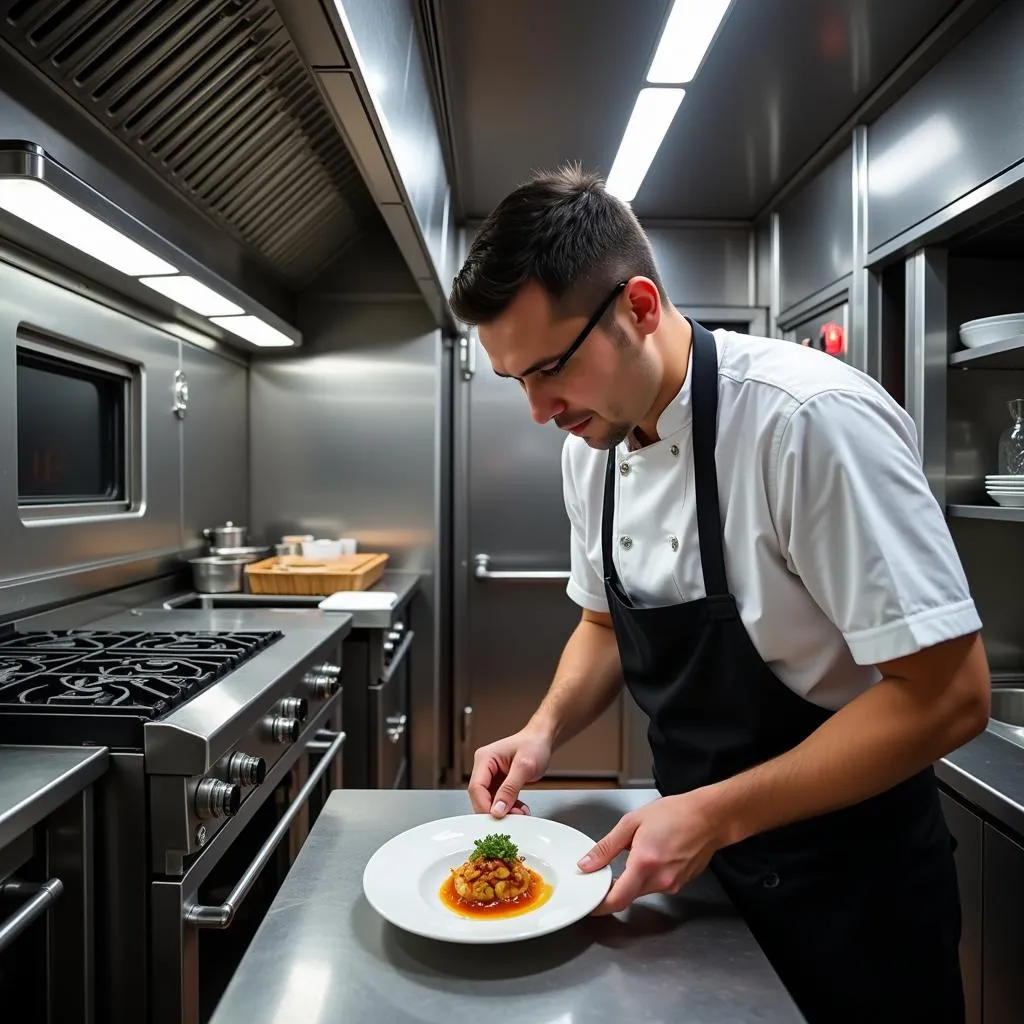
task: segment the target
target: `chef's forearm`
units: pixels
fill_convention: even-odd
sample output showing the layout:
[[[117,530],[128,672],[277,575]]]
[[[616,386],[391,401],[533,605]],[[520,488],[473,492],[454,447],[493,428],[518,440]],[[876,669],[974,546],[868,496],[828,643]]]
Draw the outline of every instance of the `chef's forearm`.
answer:
[[[843,707],[793,750],[704,790],[713,818],[721,830],[722,846],[763,831],[857,803],[906,779],[978,734],[987,724],[989,679],[980,639],[968,637],[949,643],[950,656],[958,659],[959,667],[948,681],[925,677],[913,679],[884,677],[873,687]]]
[[[614,632],[610,625],[587,617],[586,612],[565,646],[549,691],[526,728],[542,733],[551,740],[553,750],[567,742],[599,717],[613,701],[623,686],[622,671]]]

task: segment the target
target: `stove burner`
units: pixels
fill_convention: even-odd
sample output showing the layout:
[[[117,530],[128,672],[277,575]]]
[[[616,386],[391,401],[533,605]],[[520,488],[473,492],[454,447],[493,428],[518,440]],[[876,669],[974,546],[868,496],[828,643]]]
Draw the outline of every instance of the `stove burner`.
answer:
[[[77,742],[93,738],[89,730],[97,728],[108,746],[141,746],[141,724],[160,718],[282,637],[282,632],[224,633],[205,631],[155,633],[92,631],[15,634],[0,641],[0,731],[27,742],[26,726],[32,725],[35,742]],[[110,725],[111,716],[125,726]]]

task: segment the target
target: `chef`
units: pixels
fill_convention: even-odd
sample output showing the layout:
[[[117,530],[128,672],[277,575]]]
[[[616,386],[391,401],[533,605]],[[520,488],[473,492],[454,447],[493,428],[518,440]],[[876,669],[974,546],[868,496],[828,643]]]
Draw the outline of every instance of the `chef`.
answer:
[[[481,228],[454,283],[449,301],[457,318],[475,326],[495,372],[522,387],[534,420],[566,431],[561,470],[572,550],[568,596],[582,608],[543,703],[517,733],[476,750],[468,796],[477,812],[529,813],[519,790],[543,776],[553,751],[593,722],[625,686],[647,716],[658,798],[626,816],[579,862],[584,872],[601,868],[626,849],[629,857],[597,913],[620,912],[645,893],[674,893],[708,866],[726,890],[810,1024],[953,1024],[965,1019],[958,955],[960,912],[951,839],[940,810],[932,763],[985,729],[990,685],[977,611],[943,516],[922,473],[912,420],[873,379],[816,349],[725,331],[711,333],[669,303],[644,232],[627,205],[608,194],[599,178],[571,167],[537,175],[500,202]]]

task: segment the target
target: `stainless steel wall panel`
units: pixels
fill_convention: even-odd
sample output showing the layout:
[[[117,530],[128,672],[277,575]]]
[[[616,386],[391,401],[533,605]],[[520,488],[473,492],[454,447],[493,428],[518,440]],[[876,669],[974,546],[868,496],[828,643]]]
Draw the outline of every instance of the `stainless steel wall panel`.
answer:
[[[868,127],[869,247],[873,250],[942,209],[1024,158],[1024,60],[1019,42],[1024,34],[1024,4],[1003,3],[892,107]]]
[[[182,548],[189,549],[205,545],[201,530],[229,520],[248,526],[249,512],[248,372],[246,366],[192,345],[182,344],[182,368],[189,385],[189,407],[181,426],[183,486],[182,503]]]
[[[81,595],[83,574],[89,574],[95,587],[119,578],[129,563],[139,563],[138,571],[155,576],[160,559],[173,560],[180,547],[180,511],[179,424],[170,407],[175,373],[179,364],[179,342],[166,334],[9,265],[0,263],[0,436],[8,442],[0,457],[0,541],[4,554],[0,578],[0,616]],[[140,366],[140,410],[143,502],[137,511],[114,517],[26,523],[19,513],[17,494],[17,459],[16,352],[18,331],[23,324],[47,335],[78,342],[112,358]]]
[[[743,226],[729,227],[679,227],[663,226],[656,224],[645,225],[664,284],[671,301],[679,305],[726,306],[750,306],[751,245],[749,228]]]
[[[847,275],[853,270],[853,171],[852,150],[848,148],[799,191],[787,199],[779,208],[780,254],[780,299],[782,312]]]
[[[337,301],[326,291],[303,301],[302,324],[310,345],[303,354],[255,360],[250,370],[251,476],[251,528],[270,542],[284,533],[311,533],[325,537],[355,536],[361,550],[389,553],[389,568],[422,574],[421,593],[416,598],[411,625],[418,635],[412,652],[410,706],[413,785],[433,787],[437,783],[440,703],[436,670],[438,619],[438,509],[442,342],[432,318],[419,298],[355,303]]]

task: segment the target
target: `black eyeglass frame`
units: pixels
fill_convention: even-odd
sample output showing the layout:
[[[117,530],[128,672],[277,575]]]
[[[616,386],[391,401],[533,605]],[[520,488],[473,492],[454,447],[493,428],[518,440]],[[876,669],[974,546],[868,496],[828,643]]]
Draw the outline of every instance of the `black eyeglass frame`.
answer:
[[[530,370],[517,379],[521,381],[527,376],[541,372],[547,375],[557,375],[589,336],[614,301],[628,285],[628,281],[624,280],[617,283],[609,295],[605,298],[576,338],[566,350],[551,366],[543,365]]]

